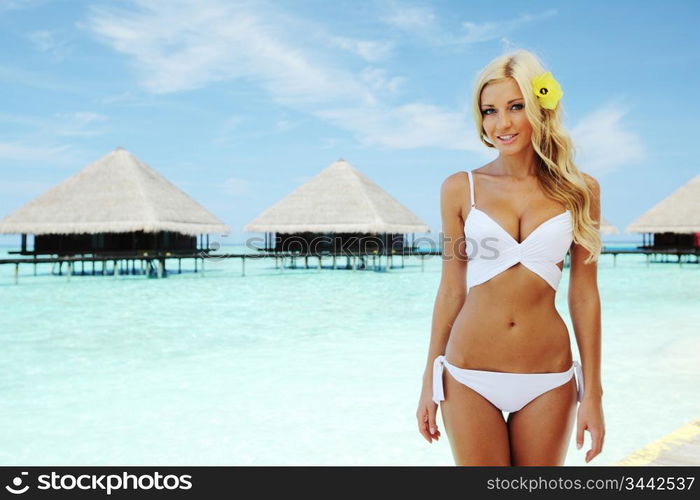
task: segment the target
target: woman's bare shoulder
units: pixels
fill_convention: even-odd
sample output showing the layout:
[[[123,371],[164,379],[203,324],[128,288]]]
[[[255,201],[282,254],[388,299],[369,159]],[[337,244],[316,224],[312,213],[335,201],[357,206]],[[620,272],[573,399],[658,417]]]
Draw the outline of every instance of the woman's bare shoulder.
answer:
[[[599,185],[598,181],[594,177],[589,174],[585,172],[581,172],[584,178],[589,185],[590,186],[595,187]]]
[[[600,186],[598,181],[594,177],[587,173],[581,172],[586,183],[591,193],[596,197],[600,197]]]
[[[458,171],[451,174],[444,179],[441,186],[441,192],[445,195],[451,195],[463,191],[465,184],[467,181],[467,171]]]

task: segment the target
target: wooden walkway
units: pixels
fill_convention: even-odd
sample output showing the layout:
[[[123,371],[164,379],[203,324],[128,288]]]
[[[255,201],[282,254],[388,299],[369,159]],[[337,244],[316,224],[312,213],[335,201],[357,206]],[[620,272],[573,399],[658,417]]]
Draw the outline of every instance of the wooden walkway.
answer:
[[[633,465],[656,466],[677,466],[700,465],[700,419],[691,422],[658,440],[651,443],[622,460],[611,464],[628,466]]]
[[[172,270],[165,268],[168,261],[177,261],[178,273],[182,273],[182,260],[192,259],[194,263],[193,271],[204,276],[205,262],[213,262],[229,259],[239,259],[241,263],[241,275],[245,277],[245,265],[247,259],[275,259],[275,269],[304,267],[320,269],[370,269],[376,271],[387,271],[397,267],[404,268],[404,257],[415,257],[420,259],[421,272],[425,267],[425,258],[443,255],[440,250],[407,249],[403,251],[395,251],[389,254],[348,252],[336,253],[307,254],[273,251],[260,249],[260,253],[217,254],[205,249],[184,253],[177,253],[152,251],[135,254],[131,252],[127,254],[97,255],[90,254],[67,256],[55,256],[0,259],[0,265],[14,265],[14,283],[18,284],[20,273],[20,265],[33,264],[35,276],[37,264],[52,263],[51,274],[64,275],[63,264],[67,267],[65,276],[92,274],[116,276],[127,274],[137,274],[160,278],[166,277]],[[700,249],[678,250],[624,249],[612,247],[602,249],[602,254],[612,254],[615,267],[618,254],[640,254],[646,256],[646,264],[660,262],[696,265],[700,263]],[[570,261],[570,253],[565,258],[564,266],[568,268]],[[393,261],[394,257],[401,260],[400,266],[394,266]],[[324,260],[331,260],[331,266],[323,266]],[[85,263],[91,264],[92,269],[86,272]],[[303,265],[297,267],[297,260],[303,260]],[[76,268],[79,263],[81,268],[79,272]],[[101,269],[96,269],[96,264],[100,264]]]
[[[412,252],[406,251],[387,255],[374,253],[370,254],[352,253],[307,255],[295,253],[272,252],[268,253],[212,254],[201,252],[185,254],[158,253],[150,252],[139,255],[98,255],[56,256],[25,258],[0,259],[0,265],[14,265],[14,283],[18,285],[21,265],[33,264],[33,274],[37,275],[37,264],[52,264],[51,274],[61,276],[65,275],[68,280],[75,275],[104,275],[116,277],[120,275],[144,275],[148,277],[164,278],[173,272],[165,267],[168,260],[177,260],[178,274],[182,272],[181,260],[192,259],[194,262],[194,272],[204,276],[205,262],[214,262],[229,259],[239,259],[241,263],[241,275],[245,276],[246,259],[274,259],[276,269],[295,268],[302,267],[309,269],[343,269],[385,271],[397,268],[405,268],[404,257],[413,255],[421,259],[421,271],[424,271],[425,258],[431,255],[440,255],[440,252]],[[400,258],[400,265],[394,265],[394,258]],[[85,270],[85,263],[91,264],[92,269]],[[324,260],[330,260],[330,265],[323,266]],[[79,263],[81,267],[79,272],[76,268]],[[63,271],[64,263],[68,269]],[[196,264],[201,261],[201,268]],[[96,264],[101,264],[97,270]],[[302,264],[297,264],[300,259]]]

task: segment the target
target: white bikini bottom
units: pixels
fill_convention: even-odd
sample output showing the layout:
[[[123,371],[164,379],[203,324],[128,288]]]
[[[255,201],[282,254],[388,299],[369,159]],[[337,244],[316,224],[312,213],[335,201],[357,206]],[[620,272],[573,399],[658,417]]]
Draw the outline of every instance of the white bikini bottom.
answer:
[[[480,394],[502,411],[511,412],[518,411],[535,398],[548,391],[566,383],[575,375],[577,380],[577,401],[581,402],[584,392],[583,377],[580,363],[575,360],[568,371],[549,373],[519,373],[488,371],[461,368],[448,363],[444,355],[440,355],[434,360],[433,371],[433,400],[436,404],[445,399],[443,385],[443,368],[446,367],[452,376],[457,380]]]

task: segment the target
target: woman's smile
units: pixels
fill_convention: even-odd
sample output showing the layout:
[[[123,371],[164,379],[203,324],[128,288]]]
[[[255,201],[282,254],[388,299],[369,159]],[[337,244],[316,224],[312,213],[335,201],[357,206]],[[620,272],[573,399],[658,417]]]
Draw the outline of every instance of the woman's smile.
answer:
[[[509,134],[511,135],[497,136],[497,137],[500,142],[505,145],[505,144],[509,144],[513,143],[518,135],[519,134]]]

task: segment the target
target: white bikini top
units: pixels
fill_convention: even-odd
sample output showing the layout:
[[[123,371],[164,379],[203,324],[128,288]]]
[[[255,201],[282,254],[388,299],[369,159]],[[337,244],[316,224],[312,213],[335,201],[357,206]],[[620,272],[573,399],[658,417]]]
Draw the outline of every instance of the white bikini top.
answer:
[[[464,225],[468,256],[467,285],[470,288],[485,282],[516,264],[521,263],[546,281],[556,290],[560,281],[562,272],[556,264],[563,261],[573,241],[572,220],[568,209],[542,223],[521,242],[517,242],[505,229],[484,212],[474,206],[474,185],[472,171],[467,171],[470,185],[471,208]]]

